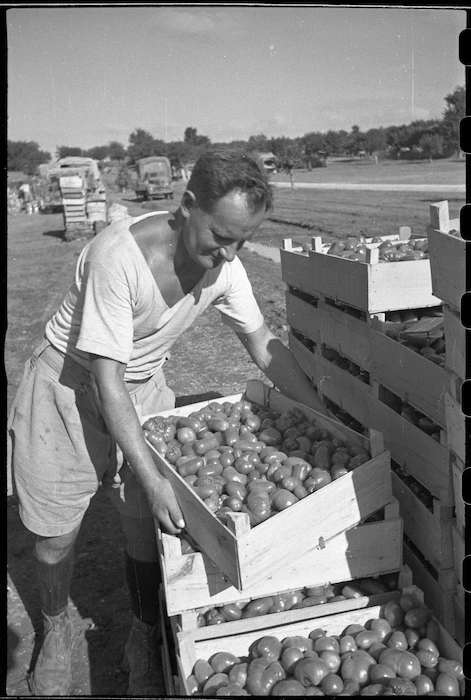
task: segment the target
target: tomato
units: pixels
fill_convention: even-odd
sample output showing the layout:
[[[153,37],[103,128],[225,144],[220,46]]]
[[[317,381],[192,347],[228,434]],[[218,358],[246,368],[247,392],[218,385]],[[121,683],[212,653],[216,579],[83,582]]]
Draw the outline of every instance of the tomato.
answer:
[[[443,695],[456,697],[460,696],[459,682],[455,675],[447,672],[440,672],[435,683],[435,690]]]
[[[391,625],[387,620],[380,618],[376,619],[372,619],[370,623],[368,628],[377,633],[378,637],[378,641],[383,642],[386,638],[391,632]]]
[[[288,610],[292,608],[296,604],[304,599],[304,595],[301,589],[295,591],[291,591],[285,594],[284,595],[286,601],[285,605],[285,609]]]
[[[404,623],[407,627],[416,628],[420,627],[423,625],[425,625],[431,616],[431,611],[423,606],[419,606],[409,609],[404,616]]]
[[[425,674],[421,674],[413,681],[417,691],[417,695],[426,695],[434,690],[434,685],[431,679],[424,675]]]
[[[417,600],[414,595],[410,594],[403,594],[400,599],[399,603],[402,609],[406,612],[411,609],[417,607]]]
[[[276,683],[286,678],[286,674],[281,664],[277,661],[272,662],[267,658],[257,658],[251,661],[248,668],[246,687],[250,695],[260,695],[264,696],[269,695],[271,690]]]
[[[305,608],[317,605],[325,604],[327,601],[326,595],[318,595],[316,596],[307,596],[300,602],[294,605],[293,609]]]
[[[330,673],[336,673],[339,668],[341,664],[341,660],[339,654],[332,650],[325,650],[320,652],[319,657],[322,661],[324,661],[328,668]]]
[[[405,628],[404,632],[408,645],[408,649],[415,649],[418,645],[421,638],[417,630],[412,628]]]
[[[438,670],[444,673],[448,673],[455,676],[459,680],[463,680],[465,678],[462,665],[457,661],[453,660],[449,660],[439,656],[438,665]]]
[[[228,676],[230,684],[236,683],[244,688],[246,683],[247,677],[248,663],[239,663],[231,667],[229,671]]]
[[[298,501],[298,498],[292,493],[286,489],[277,489],[273,494],[272,501],[272,505],[275,510],[281,511],[289,507]]]
[[[379,663],[389,665],[395,672],[398,677],[412,680],[421,673],[421,666],[417,657],[410,652],[392,648],[388,648],[382,652],[379,658]]]
[[[200,687],[204,685],[209,678],[215,674],[214,670],[208,661],[202,659],[198,659],[195,664],[193,670],[193,674],[197,682]]]
[[[283,649],[280,660],[283,667],[287,673],[292,673],[295,665],[300,659],[304,658],[304,651],[296,646],[291,646]]]
[[[292,466],[285,466],[281,465],[276,471],[273,475],[273,479],[272,479],[275,484],[279,484],[283,479],[292,476]]]
[[[437,621],[433,619],[429,619],[426,624],[425,636],[429,639],[437,643],[439,639],[439,627]]]
[[[294,677],[304,686],[319,685],[323,678],[329,674],[329,668],[325,662],[318,658],[304,658],[296,663],[293,672]]]
[[[228,652],[218,652],[209,659],[210,664],[216,673],[222,673],[226,672],[235,665],[241,662],[240,658]]]
[[[386,603],[383,609],[383,617],[389,622],[392,627],[402,624],[404,620],[404,612],[400,605],[398,601],[392,600]]]
[[[252,651],[254,658],[264,657],[271,661],[275,661],[279,659],[282,651],[282,644],[278,638],[270,635],[261,638],[253,649]]]
[[[408,643],[404,633],[401,631],[394,631],[388,638],[386,642],[385,642],[387,647],[398,649],[406,651],[408,648]]]
[[[358,633],[355,637],[355,641],[359,649],[363,649],[367,650],[376,642],[380,641],[378,634],[373,630],[366,630]]]
[[[321,628],[316,628],[310,632],[309,637],[309,638],[313,640],[313,642],[320,637],[326,636],[326,635],[325,631]]]
[[[202,467],[200,467],[197,473],[199,477],[214,476],[218,476],[222,475],[223,470],[223,466],[219,461],[215,461],[211,460],[211,461],[207,463]]]
[[[244,455],[236,459],[234,463],[234,467],[238,472],[243,474],[247,474],[253,470],[253,464],[248,458],[249,453],[245,453]]]
[[[356,637],[357,634],[361,632],[366,631],[366,628],[362,625],[357,623],[353,623],[353,624],[346,626],[348,627],[344,630],[344,634],[349,635]]]
[[[340,670],[340,674],[344,682],[345,681],[352,680],[357,682],[362,687],[368,684],[371,665],[372,666],[376,664],[375,660],[365,652],[358,650],[345,655]]]
[[[358,649],[355,639],[352,635],[343,635],[339,641],[339,652],[342,654],[349,652],[354,651]]]
[[[235,683],[230,683],[226,686],[221,686],[216,692],[216,697],[220,697],[229,696],[229,697],[236,696],[249,696],[246,690],[240,687],[240,685]]]
[[[274,491],[276,487],[274,483],[263,478],[259,478],[252,481],[247,484],[247,492],[251,493],[253,491],[263,491],[269,494]]]
[[[226,622],[226,621],[222,614],[215,609],[211,609],[204,614],[205,619],[207,625],[211,625],[220,624]]]
[[[333,651],[338,654],[340,651],[340,646],[338,641],[334,637],[328,636],[323,636],[317,638],[314,642],[313,647],[314,651],[319,653],[326,650]]]
[[[371,667],[370,674],[370,679],[371,683],[380,683],[383,685],[388,685],[388,679],[395,678],[396,674],[392,668],[385,664],[377,664]]]
[[[177,430],[176,437],[181,444],[190,443],[196,440],[196,432],[192,428],[188,427],[182,427]]]
[[[273,597],[263,597],[250,601],[247,605],[243,610],[242,616],[245,620],[245,618],[255,617],[259,616],[266,615],[273,604]]]
[[[413,682],[407,679],[401,678],[396,678],[390,680],[388,687],[383,693],[383,695],[391,696],[404,695],[408,695],[408,696],[416,694],[416,687]]]
[[[240,619],[242,616],[242,611],[238,605],[234,604],[227,604],[223,605],[220,609],[220,614],[224,617],[226,621],[231,621]]]
[[[344,683],[340,676],[335,673],[330,673],[322,679],[321,684],[321,688],[325,695],[334,696],[342,692],[344,688]]]
[[[209,678],[206,682],[203,687],[203,695],[215,695],[218,689],[229,684],[228,676],[224,673],[216,673]]]
[[[258,438],[261,441],[265,442],[268,447],[278,445],[282,442],[283,437],[280,431],[273,427],[267,427],[259,433]]]
[[[438,665],[438,661],[439,655],[431,650],[427,649],[418,649],[415,653],[420,662],[421,666],[424,668],[432,668]]]
[[[385,644],[382,642],[375,642],[369,647],[368,652],[377,662],[379,658],[379,657],[383,650],[387,648]]]
[[[292,648],[296,648],[303,652],[308,651],[312,651],[314,643],[312,639],[304,636],[298,635],[293,636],[289,636],[284,639],[282,643],[282,649]]]

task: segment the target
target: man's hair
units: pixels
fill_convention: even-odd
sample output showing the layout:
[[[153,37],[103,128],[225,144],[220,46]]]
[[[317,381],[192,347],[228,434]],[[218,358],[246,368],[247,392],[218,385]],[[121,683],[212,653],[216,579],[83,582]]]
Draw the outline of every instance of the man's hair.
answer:
[[[217,201],[232,191],[237,191],[246,195],[249,209],[252,213],[264,207],[266,211],[273,207],[273,193],[261,161],[255,154],[240,148],[226,147],[213,147],[204,152],[198,159],[193,169],[187,187],[195,196],[198,206],[206,212],[211,213]]]

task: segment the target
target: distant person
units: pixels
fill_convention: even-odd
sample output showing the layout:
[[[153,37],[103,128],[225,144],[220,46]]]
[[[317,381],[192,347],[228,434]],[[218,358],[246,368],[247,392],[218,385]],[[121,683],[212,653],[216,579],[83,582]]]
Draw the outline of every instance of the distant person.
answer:
[[[291,189],[291,193],[293,191],[294,187],[294,179],[293,175],[294,163],[292,159],[288,158],[285,162],[284,166],[285,172],[287,172],[289,175]]]
[[[19,197],[22,202],[24,207],[26,207],[26,204],[32,202],[32,194],[30,184],[27,182],[23,182],[19,188]]]
[[[134,618],[124,651],[129,671],[129,696],[157,696],[165,694],[160,679],[158,587],[161,580],[154,521],[170,534],[178,534],[186,526],[171,484],[159,473],[140,427],[142,416],[174,408],[175,394],[167,387],[163,370],[172,345],[210,305],[219,310],[223,322],[233,330],[259,368],[286,395],[327,414],[327,410],[289,349],[267,328],[237,251],[254,235],[272,205],[272,191],[263,169],[249,152],[230,149],[210,149],[198,159],[176,213],[154,212],[135,218],[128,217],[111,224],[87,243],[79,257],[73,281],[59,309],[45,326],[45,336],[27,365],[8,420],[12,447],[12,473],[22,522],[35,536],[36,570],[45,636],[29,683],[34,696],[68,695],[71,682],[72,627],[67,608],[74,561],[74,545],[89,502],[101,484],[119,510],[126,541],[125,568]]]

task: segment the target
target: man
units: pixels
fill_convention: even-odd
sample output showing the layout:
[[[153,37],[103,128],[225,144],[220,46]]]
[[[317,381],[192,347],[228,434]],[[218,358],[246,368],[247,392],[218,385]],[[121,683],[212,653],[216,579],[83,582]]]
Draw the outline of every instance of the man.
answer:
[[[119,509],[127,544],[125,562],[134,620],[125,649],[130,695],[157,695],[163,692],[159,679],[157,650],[158,610],[156,595],[160,575],[155,538],[155,520],[172,535],[185,528],[182,514],[170,484],[158,472],[144,438],[141,422],[143,414],[173,408],[175,395],[166,385],[162,369],[172,344],[210,304],[219,309],[223,321],[233,329],[255,362],[282,392],[325,413],[325,408],[291,353],[266,327],[237,251],[253,236],[272,204],[272,193],[262,166],[250,154],[229,149],[213,149],[198,160],[176,214],[154,213],[113,223],[86,245],[78,260],[75,278],[60,308],[46,326],[45,338],[28,363],[10,415],[9,429],[12,440],[12,471],[23,523],[36,535],[35,551],[38,582],[45,629],[43,644],[29,683],[34,695],[68,695],[71,681],[70,661],[72,632],[67,607],[73,564],[74,544],[90,500],[101,483]]]

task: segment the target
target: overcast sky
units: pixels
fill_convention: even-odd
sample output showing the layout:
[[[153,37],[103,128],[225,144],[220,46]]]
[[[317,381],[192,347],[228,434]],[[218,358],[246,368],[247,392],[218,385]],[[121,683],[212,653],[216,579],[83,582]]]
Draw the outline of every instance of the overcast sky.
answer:
[[[415,119],[441,118],[445,105],[444,97],[464,82],[464,68],[458,60],[458,35],[466,26],[466,11],[459,9],[431,9],[384,7],[293,7],[216,4],[210,5],[111,6],[105,3],[100,6],[8,9],[7,15],[8,65],[8,139],[34,141],[54,156],[57,145],[78,146],[85,149],[117,140],[127,147],[130,133],[139,127],[166,141],[182,141],[186,127],[194,127],[213,142],[227,142],[256,135],[297,137],[311,131],[350,129],[355,123],[364,131],[373,127],[406,124]]]

